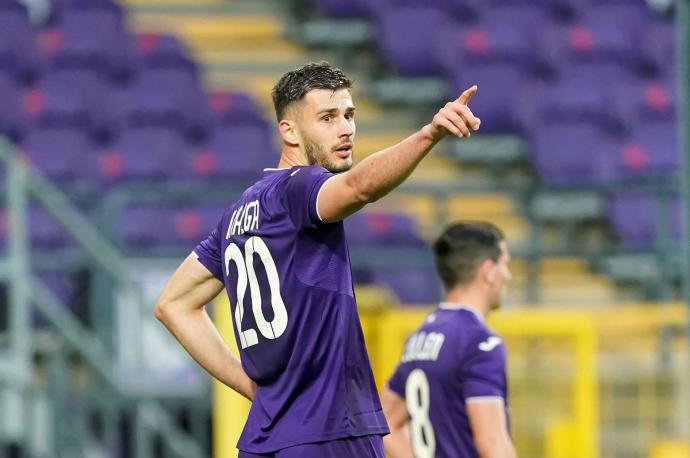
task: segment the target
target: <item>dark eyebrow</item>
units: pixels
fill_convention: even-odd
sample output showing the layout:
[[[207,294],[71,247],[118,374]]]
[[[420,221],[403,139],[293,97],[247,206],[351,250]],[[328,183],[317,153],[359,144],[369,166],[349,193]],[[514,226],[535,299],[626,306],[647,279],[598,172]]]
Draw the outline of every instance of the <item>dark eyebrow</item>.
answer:
[[[321,111],[317,112],[317,116],[328,113],[333,114],[338,112],[338,108],[326,108],[328,109],[319,110]],[[344,111],[347,113],[351,113],[355,111],[355,107],[349,107]]]

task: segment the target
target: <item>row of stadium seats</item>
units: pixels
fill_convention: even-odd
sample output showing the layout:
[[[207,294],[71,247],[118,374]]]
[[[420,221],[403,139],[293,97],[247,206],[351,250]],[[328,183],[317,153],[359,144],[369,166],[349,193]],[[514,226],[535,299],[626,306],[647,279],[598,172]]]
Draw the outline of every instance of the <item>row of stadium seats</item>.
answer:
[[[274,164],[277,158],[272,133],[257,104],[243,93],[204,93],[199,80],[197,67],[185,45],[173,35],[144,33],[134,37],[125,29],[121,7],[106,0],[93,2],[67,1],[49,28],[39,32],[29,22],[25,8],[13,0],[2,0],[0,7],[0,92],[4,107],[0,114],[0,132],[18,143],[28,159],[51,178],[64,183],[77,182],[101,186],[128,180],[175,180],[253,178],[261,168]]]
[[[355,278],[360,283],[374,283],[388,287],[402,303],[431,303],[440,300],[440,287],[426,243],[420,236],[415,222],[408,215],[392,213],[361,213],[349,218],[346,222],[350,248],[355,259]],[[126,253],[138,256],[161,253],[180,253],[190,249],[207,236],[216,225],[225,208],[224,204],[166,204],[161,202],[145,204],[135,203],[127,206],[119,217],[115,236],[121,247]],[[48,254],[77,248],[64,229],[41,207],[30,207],[29,214],[30,241],[36,250]],[[371,249],[384,247],[394,254],[397,250],[415,256],[414,262],[384,262],[374,265],[357,262],[357,258],[367,256]],[[63,286],[69,284],[70,273],[65,272],[53,272],[45,276],[57,285],[53,290],[68,304],[74,302],[75,288]],[[4,252],[8,229],[7,218],[4,213],[0,213],[0,252]]]
[[[368,22],[380,54],[396,75],[413,78],[433,76],[448,81],[455,92],[478,82],[481,89],[472,102],[472,109],[482,117],[482,132],[496,134],[516,134],[528,139],[530,162],[542,183],[551,188],[601,186],[641,179],[663,179],[677,171],[680,164],[675,103],[674,30],[672,21],[654,12],[641,0],[575,0],[505,1],[435,0],[422,4],[405,0],[363,1],[315,0],[317,12],[338,20],[358,18]],[[668,208],[669,236],[679,241],[682,227],[679,197],[663,197],[657,206],[655,198],[643,191],[624,193],[612,192],[609,197],[608,215],[615,231],[630,249],[648,249],[658,242],[659,215]]]

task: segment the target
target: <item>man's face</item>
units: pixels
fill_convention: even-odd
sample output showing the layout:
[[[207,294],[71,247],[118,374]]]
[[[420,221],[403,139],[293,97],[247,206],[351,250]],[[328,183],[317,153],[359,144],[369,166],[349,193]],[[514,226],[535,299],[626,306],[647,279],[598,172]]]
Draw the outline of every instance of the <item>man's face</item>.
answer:
[[[349,89],[341,89],[334,91],[326,89],[316,89],[308,92],[305,97],[293,108],[297,110],[295,119],[304,152],[310,165],[319,165],[334,173],[346,171],[353,166],[353,145],[356,128],[354,118],[354,106]]]
[[[512,280],[512,275],[509,268],[509,263],[511,258],[506,241],[501,241],[500,244],[501,253],[498,260],[493,267],[495,270],[492,283],[491,281],[491,291],[490,306],[492,310],[500,308],[502,303],[508,281]]]

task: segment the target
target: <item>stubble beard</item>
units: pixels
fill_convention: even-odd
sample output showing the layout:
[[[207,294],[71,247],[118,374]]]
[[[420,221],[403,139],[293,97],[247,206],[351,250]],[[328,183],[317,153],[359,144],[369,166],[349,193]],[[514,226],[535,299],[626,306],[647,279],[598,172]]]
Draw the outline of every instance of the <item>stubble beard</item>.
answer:
[[[340,173],[348,170],[353,166],[344,159],[342,164],[338,164],[330,158],[330,154],[324,150],[320,145],[306,138],[304,142],[305,152],[309,165],[315,165],[323,167],[332,173]]]

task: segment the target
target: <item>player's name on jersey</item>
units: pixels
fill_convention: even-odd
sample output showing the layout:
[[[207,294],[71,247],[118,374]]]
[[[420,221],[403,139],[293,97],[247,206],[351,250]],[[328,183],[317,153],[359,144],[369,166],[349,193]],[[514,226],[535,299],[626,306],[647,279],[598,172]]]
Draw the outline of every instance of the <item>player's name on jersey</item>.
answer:
[[[445,340],[445,334],[434,332],[427,333],[422,331],[411,336],[407,343],[402,359],[403,363],[414,361],[436,361],[442,346]]]
[[[259,226],[259,218],[260,208],[258,199],[241,206],[234,211],[231,217],[226,236],[227,239],[234,235],[240,235],[252,230],[258,230]]]

